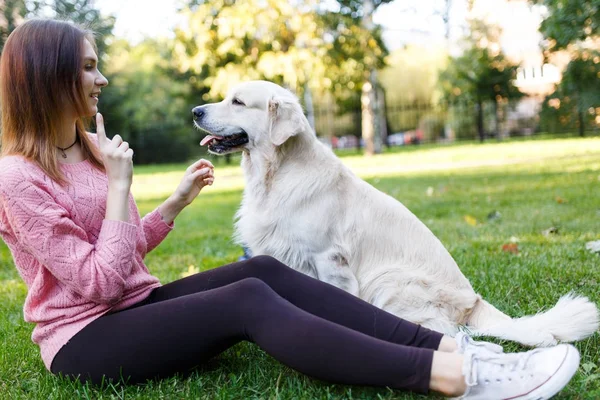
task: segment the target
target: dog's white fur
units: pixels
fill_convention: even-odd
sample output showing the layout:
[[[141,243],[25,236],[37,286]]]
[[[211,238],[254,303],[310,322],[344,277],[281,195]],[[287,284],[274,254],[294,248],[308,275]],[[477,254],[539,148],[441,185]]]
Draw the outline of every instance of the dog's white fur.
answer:
[[[235,86],[223,102],[197,107],[203,110],[203,117],[195,120],[197,126],[215,135],[225,136],[243,130],[249,135],[249,144],[225,152],[243,151],[242,165],[246,180],[242,204],[237,214],[236,232],[239,242],[249,246],[253,255],[269,255],[300,271],[341,288],[395,315],[449,335],[454,335],[461,326],[469,328],[472,334],[495,336],[533,346],[551,345],[561,341],[574,341],[590,336],[598,329],[598,309],[587,298],[570,294],[563,296],[555,306],[544,313],[516,319],[512,319],[481,298],[474,290],[444,246],[428,228],[399,201],[377,190],[357,177],[325,146],[318,141],[307,121],[296,97],[288,91],[270,82],[254,81]]]

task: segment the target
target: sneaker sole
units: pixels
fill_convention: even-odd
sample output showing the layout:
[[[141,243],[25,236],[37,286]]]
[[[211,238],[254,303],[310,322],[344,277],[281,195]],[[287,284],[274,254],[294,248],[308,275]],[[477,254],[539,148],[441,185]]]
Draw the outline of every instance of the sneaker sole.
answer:
[[[506,400],[546,400],[551,398],[566,386],[577,371],[580,360],[580,355],[576,348],[571,345],[565,345],[567,348],[567,352],[563,361],[557,370],[547,381],[531,392],[526,395],[512,398]]]

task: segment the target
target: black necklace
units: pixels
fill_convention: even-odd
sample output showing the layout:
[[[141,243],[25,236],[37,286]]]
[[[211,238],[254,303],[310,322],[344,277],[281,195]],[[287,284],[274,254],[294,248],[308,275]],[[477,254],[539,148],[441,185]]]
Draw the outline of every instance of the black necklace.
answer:
[[[65,148],[63,148],[56,146],[60,151],[61,149],[62,157],[66,159],[67,158],[67,154],[64,152],[74,146],[78,141],[78,136],[76,136],[75,141],[69,146]]]

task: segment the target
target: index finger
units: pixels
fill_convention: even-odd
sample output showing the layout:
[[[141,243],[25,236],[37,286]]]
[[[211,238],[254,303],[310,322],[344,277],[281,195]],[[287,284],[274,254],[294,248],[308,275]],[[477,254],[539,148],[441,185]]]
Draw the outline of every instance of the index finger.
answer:
[[[96,116],[96,132],[98,136],[99,142],[106,141],[107,139],[105,131],[104,124],[103,116],[99,113],[97,113]]]

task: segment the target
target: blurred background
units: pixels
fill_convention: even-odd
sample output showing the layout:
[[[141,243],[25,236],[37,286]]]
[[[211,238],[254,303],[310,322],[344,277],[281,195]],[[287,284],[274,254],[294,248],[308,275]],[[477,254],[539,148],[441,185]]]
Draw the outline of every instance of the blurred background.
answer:
[[[231,85],[249,79],[267,79],[296,92],[319,139],[335,149],[349,148],[369,156],[391,147],[465,140],[484,141],[520,136],[588,136],[600,134],[600,0],[237,0],[0,0],[0,50],[13,28],[29,17],[55,17],[74,21],[96,30],[102,71],[111,83],[101,96],[100,109],[105,116],[108,132],[124,136],[136,151],[136,164],[179,162],[204,154],[198,144],[203,134],[192,128],[191,109],[197,105],[221,100]]]

